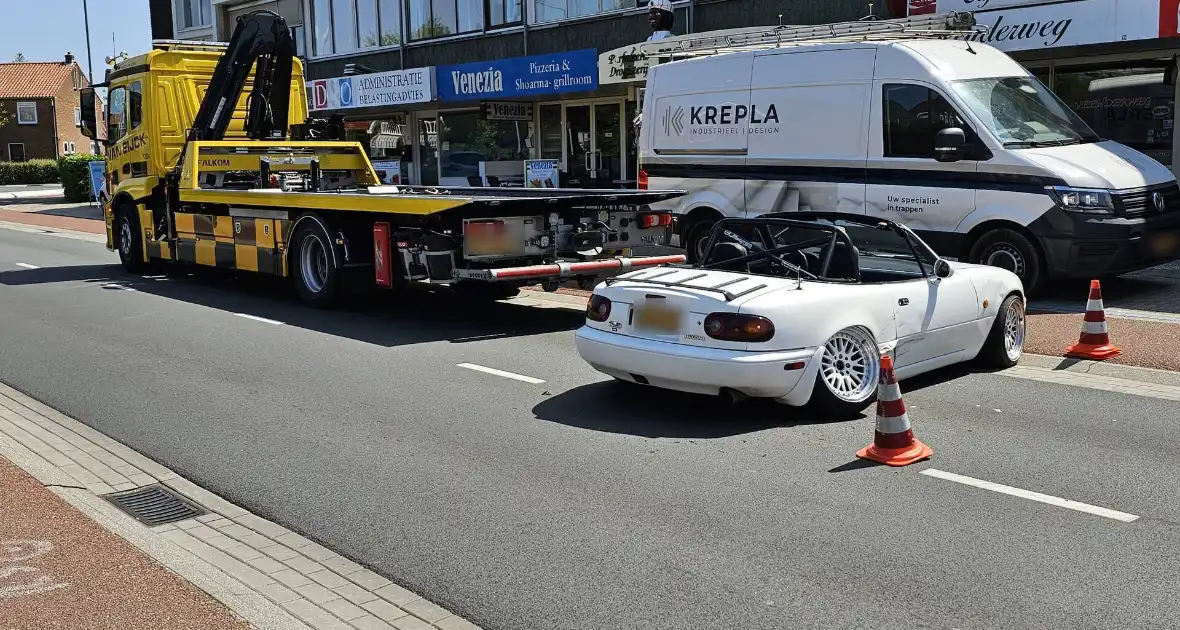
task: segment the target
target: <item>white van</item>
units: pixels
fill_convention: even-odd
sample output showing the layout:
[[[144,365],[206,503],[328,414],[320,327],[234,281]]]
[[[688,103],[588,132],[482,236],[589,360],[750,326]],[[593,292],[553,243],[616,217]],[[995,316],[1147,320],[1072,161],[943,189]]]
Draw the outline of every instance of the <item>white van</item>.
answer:
[[[639,136],[640,181],[650,188],[688,190],[689,194],[661,205],[677,214],[675,231],[693,262],[716,219],[797,210],[856,213],[885,217],[908,225],[945,257],[1005,267],[1019,275],[1031,294],[1048,278],[1113,276],[1180,258],[1180,189],[1169,168],[1137,151],[1097,136],[1074,112],[1012,58],[988,44],[944,38],[897,36],[824,39],[789,44],[739,46],[654,65],[648,71]]]

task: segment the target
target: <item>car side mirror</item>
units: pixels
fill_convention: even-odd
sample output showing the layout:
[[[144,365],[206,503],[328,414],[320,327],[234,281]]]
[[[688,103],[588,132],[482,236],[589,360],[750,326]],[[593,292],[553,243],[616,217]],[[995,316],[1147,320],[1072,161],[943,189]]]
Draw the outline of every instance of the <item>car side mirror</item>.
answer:
[[[956,162],[963,158],[967,142],[965,133],[961,128],[953,127],[940,130],[936,135],[935,144],[935,159],[940,162]]]
[[[954,272],[952,265],[946,260],[939,258],[934,265],[934,271],[937,278],[948,278],[952,276]]]

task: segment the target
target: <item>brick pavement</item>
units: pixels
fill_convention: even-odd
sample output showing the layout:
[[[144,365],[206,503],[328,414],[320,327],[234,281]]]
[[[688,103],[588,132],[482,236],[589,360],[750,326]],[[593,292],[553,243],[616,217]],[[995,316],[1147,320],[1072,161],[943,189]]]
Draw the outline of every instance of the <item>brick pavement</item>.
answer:
[[[303,536],[245,510],[200,487],[129,448],[11,388],[0,383],[0,453],[34,475],[41,484],[58,487],[68,501],[215,598],[258,629],[417,630],[479,630],[476,625]],[[158,483],[166,485],[210,511],[209,515],[149,528],[99,498],[103,494]]]
[[[100,526],[4,457],[0,455],[0,625],[7,630],[27,630],[100,628],[197,630],[242,629],[250,627],[220,603],[164,567],[126,541]]]

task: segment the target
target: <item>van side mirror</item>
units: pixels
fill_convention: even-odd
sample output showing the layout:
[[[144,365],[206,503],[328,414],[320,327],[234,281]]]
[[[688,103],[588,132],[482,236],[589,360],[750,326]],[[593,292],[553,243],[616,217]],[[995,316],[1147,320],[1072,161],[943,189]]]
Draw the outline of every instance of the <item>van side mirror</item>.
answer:
[[[940,130],[936,135],[935,144],[935,157],[938,162],[955,162],[961,160],[965,151],[966,143],[966,134],[961,128],[953,127]]]
[[[105,137],[99,137],[99,131],[97,117],[97,113],[96,94],[94,88],[88,87],[79,90],[80,106],[80,110],[81,132],[85,137],[105,142]]]

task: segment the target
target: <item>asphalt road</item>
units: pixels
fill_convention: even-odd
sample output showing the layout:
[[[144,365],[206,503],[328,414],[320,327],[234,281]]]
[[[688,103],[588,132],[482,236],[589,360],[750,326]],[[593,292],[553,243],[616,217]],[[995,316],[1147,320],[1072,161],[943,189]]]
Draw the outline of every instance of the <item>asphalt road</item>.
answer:
[[[1176,402],[956,370],[902,383],[917,435],[935,450],[932,461],[901,469],[863,466],[853,453],[872,438],[872,418],[833,423],[768,403],[729,407],[708,399],[616,385],[579,362],[571,338],[581,314],[506,304],[479,306],[436,295],[403,295],[365,309],[326,313],[307,309],[265,283],[181,277],[147,279],[122,273],[115,256],[93,243],[0,230],[0,379],[118,439],[244,507],[307,535],[491,630],[584,630],[592,628],[1017,627],[1057,628],[1174,626],[1180,618],[1180,566],[1172,560],[1180,542],[1180,444],[1175,440]],[[918,474],[932,468],[1140,515],[1127,523]],[[469,363],[542,379],[538,384],[457,367]]]

